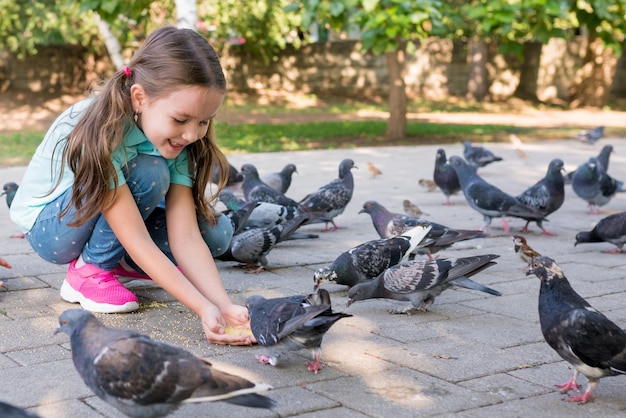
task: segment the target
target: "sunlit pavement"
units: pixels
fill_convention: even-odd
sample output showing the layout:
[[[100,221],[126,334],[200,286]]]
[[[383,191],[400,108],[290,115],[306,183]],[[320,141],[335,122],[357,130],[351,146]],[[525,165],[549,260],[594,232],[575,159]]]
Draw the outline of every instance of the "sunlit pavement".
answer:
[[[525,275],[525,263],[514,253],[511,237],[525,222],[510,218],[511,234],[504,233],[500,219],[493,219],[489,237],[460,243],[437,254],[440,258],[492,253],[500,255],[496,264],[473,278],[502,292],[501,298],[467,290],[446,290],[426,312],[410,316],[389,314],[387,310],[400,302],[381,300],[362,301],[346,308],[346,288],[329,285],[335,310],[343,310],[355,316],[339,321],[324,338],[323,369],[317,375],[306,370],[307,352],[285,356],[276,368],[257,362],[255,355],[264,352],[263,348],[208,345],[197,317],[161,289],[134,282],[130,285],[140,297],[141,309],[133,314],[98,315],[107,325],[135,330],[209,358],[218,367],[273,385],[274,389],[268,393],[279,405],[272,411],[250,409],[222,403],[185,405],[171,416],[184,417],[226,416],[377,417],[454,416],[473,417],[589,417],[613,417],[626,409],[626,377],[604,378],[594,393],[598,399],[586,405],[563,402],[564,397],[554,385],[568,380],[574,371],[542,340],[537,311],[538,279]],[[252,162],[261,174],[280,170],[287,162],[296,164],[298,171],[287,194],[297,200],[337,177],[337,167],[344,157],[356,161],[354,197],[336,223],[347,228],[322,233],[323,224],[305,226],[302,231],[319,234],[319,238],[282,242],[269,254],[266,272],[248,275],[231,262],[218,262],[220,273],[231,298],[241,304],[252,293],[270,297],[313,292],[313,272],[353,246],[378,237],[367,214],[357,214],[366,200],[376,200],[394,212],[402,212],[402,201],[407,198],[429,214],[426,218],[456,228],[481,228],[483,217],[468,206],[462,194],[452,197],[453,206],[443,206],[444,196],[439,190],[430,192],[417,184],[420,178],[432,178],[436,146],[408,146],[228,156],[235,167]],[[18,230],[9,218],[6,204],[0,201],[0,256],[13,265],[13,269],[0,269],[0,278],[9,290],[0,293],[0,400],[21,406],[44,417],[118,417],[122,415],[95,396],[82,381],[73,366],[66,334],[53,335],[59,313],[75,306],[61,300],[58,293],[67,267],[41,261],[24,239],[9,238]],[[542,236],[533,224],[526,239],[534,249],[557,260],[575,289],[599,310],[623,327],[626,323],[626,254],[609,254],[612,244],[573,245],[576,232],[589,229],[607,214],[626,210],[626,194],[619,194],[596,215],[587,214],[587,205],[566,186],[566,203],[543,224],[555,237]],[[569,171],[598,153],[603,144],[613,144],[616,152],[612,156],[608,174],[626,181],[626,145],[624,139],[604,138],[594,148],[571,140],[523,144],[524,159],[508,144],[487,145],[505,160],[478,170],[484,179],[515,196],[544,176],[551,158],[561,157]],[[24,167],[0,169],[0,182],[21,181]],[[448,156],[462,155],[462,144],[443,145]],[[383,174],[372,179],[366,166],[371,161]]]

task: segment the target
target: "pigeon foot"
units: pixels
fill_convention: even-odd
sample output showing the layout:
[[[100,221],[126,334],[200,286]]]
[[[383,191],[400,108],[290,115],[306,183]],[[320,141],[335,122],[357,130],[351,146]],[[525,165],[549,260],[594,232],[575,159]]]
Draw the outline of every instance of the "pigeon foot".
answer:
[[[21,234],[16,234],[10,235],[10,238],[18,238],[22,239],[26,237],[25,236],[23,233],[19,233]]]
[[[270,357],[266,355],[260,354],[258,355],[256,355],[256,359],[260,362],[264,364],[270,364]]]
[[[580,386],[576,381],[576,376],[574,376],[568,381],[562,384],[556,384],[555,386],[562,389],[560,393],[564,394],[570,391],[570,390],[579,391]]]
[[[307,366],[308,370],[314,372],[314,374],[316,374],[325,367],[325,365],[321,363],[319,363],[319,358],[316,358],[314,362],[307,362]]]
[[[578,396],[571,396],[564,400],[567,402],[576,402],[581,404],[582,405],[586,404],[588,401],[592,401],[596,398],[587,392],[583,394]]]

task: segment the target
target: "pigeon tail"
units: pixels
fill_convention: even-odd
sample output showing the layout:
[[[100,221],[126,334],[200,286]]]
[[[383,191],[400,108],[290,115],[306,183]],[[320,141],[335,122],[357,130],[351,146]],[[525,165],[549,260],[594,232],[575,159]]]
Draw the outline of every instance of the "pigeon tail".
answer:
[[[502,296],[501,292],[483,285],[465,276],[462,276],[452,281],[453,284],[460,287],[472,290],[475,290],[497,296]],[[481,270],[490,266],[497,263],[489,263],[484,266]]]

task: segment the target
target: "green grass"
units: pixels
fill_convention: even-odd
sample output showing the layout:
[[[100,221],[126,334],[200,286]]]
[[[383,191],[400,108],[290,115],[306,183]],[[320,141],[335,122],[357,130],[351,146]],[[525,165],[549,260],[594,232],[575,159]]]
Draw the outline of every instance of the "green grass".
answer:
[[[386,121],[337,121],[335,122],[321,122],[274,124],[229,124],[222,122],[215,123],[219,146],[226,152],[242,152],[246,153],[325,149],[350,148],[362,146],[381,146],[435,144],[453,143],[468,140],[475,142],[495,142],[508,141],[510,133],[515,133],[524,141],[559,139],[574,137],[579,130],[575,128],[532,128],[503,125],[443,124],[421,122],[410,122],[407,126],[407,138],[401,140],[391,141],[383,137],[387,125]],[[44,132],[32,132],[0,135],[0,166],[11,166],[27,164],[43,137]],[[626,136],[626,129],[612,128],[611,134],[617,136]]]

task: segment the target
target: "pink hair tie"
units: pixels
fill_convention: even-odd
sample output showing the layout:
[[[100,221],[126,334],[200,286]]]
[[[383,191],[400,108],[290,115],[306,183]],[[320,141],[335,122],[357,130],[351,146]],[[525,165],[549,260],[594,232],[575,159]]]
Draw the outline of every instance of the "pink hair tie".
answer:
[[[131,69],[127,66],[125,64],[122,68],[122,71],[125,73],[126,77],[131,77],[132,73]]]

